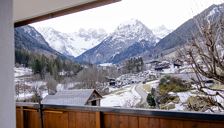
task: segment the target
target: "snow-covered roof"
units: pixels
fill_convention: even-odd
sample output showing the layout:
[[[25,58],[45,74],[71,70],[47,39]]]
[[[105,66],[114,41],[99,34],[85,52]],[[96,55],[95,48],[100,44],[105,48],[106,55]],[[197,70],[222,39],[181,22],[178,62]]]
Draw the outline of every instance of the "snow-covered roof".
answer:
[[[97,99],[102,98],[94,89],[77,89],[75,90],[69,90],[57,92],[55,95],[47,95],[41,102],[42,104],[55,105],[67,105],[72,106],[76,105],[77,106],[81,106],[86,105],[86,104],[89,100],[94,92],[95,93],[98,95]]]

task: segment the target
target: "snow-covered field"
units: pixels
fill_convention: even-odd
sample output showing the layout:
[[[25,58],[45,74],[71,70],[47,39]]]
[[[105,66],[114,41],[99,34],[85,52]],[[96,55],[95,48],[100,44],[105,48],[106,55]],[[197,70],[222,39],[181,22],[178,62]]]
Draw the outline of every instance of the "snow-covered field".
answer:
[[[196,96],[190,92],[180,92],[175,94],[180,98],[180,102],[176,104],[175,103],[175,108],[174,109],[170,109],[172,110],[183,111],[185,108],[185,104],[190,96]]]
[[[22,100],[30,98],[33,96],[32,87],[39,87],[47,84],[45,83],[47,82],[42,81],[38,80],[40,81],[28,81],[27,78],[30,78],[33,73],[31,69],[22,67],[14,67],[14,78],[15,76],[14,80],[16,85],[21,87],[15,87],[19,89],[20,90],[16,90],[16,94],[17,93],[15,97],[18,100]],[[41,96],[44,97],[48,94],[47,91],[43,91],[42,93],[41,91]]]
[[[28,68],[20,67],[18,68],[14,67],[14,77],[18,77],[28,75],[32,75],[32,70]]]
[[[101,101],[101,106],[114,107],[133,107],[141,101],[141,97],[140,96],[135,90],[136,85],[129,85],[127,86],[126,86],[115,91],[108,95],[104,96],[102,100]]]

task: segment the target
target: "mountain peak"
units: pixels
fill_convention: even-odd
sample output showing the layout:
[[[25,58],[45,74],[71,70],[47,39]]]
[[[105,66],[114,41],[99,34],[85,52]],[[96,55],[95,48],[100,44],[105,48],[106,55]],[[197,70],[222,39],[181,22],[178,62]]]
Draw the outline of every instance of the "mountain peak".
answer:
[[[168,29],[167,29],[165,25],[162,25],[153,29],[152,30],[154,35],[156,35],[156,37],[160,38],[158,40],[162,39],[163,38],[168,35],[168,34],[172,32],[172,30]]]
[[[131,19],[129,20],[124,22],[119,25],[115,31],[121,31],[121,30],[129,28],[129,30],[142,29],[148,29],[147,31],[152,31],[150,30],[142,23],[142,22],[136,19]]]
[[[75,57],[81,54],[87,50],[99,44],[106,36],[107,35],[106,32],[100,29],[101,30],[89,29],[90,30],[81,29],[77,32],[69,33],[63,33],[54,29],[50,27],[42,27],[36,29],[40,32],[51,47],[61,53],[68,56],[72,56]]]
[[[118,63],[123,61],[128,58],[135,56],[144,52],[145,51],[147,51],[150,47],[154,46],[156,42],[156,38],[152,31],[146,27],[143,23],[138,20],[134,19],[130,20],[120,24],[114,32],[112,33],[106,38],[100,44],[84,53],[80,56],[76,58],[77,60],[86,62],[90,61],[92,63]]]
[[[136,25],[140,23],[140,24],[144,24],[140,22],[142,21],[140,21],[136,19],[131,19],[129,20],[128,20],[122,23],[117,27],[119,28],[125,26],[132,26]]]
[[[127,40],[127,39],[130,40],[134,40],[140,42],[142,41],[140,40],[143,40],[152,42],[154,41],[155,43],[156,38],[153,34],[151,30],[146,27],[142,22],[136,19],[132,19],[127,21],[126,21],[120,24],[117,28],[112,34],[114,39]]]

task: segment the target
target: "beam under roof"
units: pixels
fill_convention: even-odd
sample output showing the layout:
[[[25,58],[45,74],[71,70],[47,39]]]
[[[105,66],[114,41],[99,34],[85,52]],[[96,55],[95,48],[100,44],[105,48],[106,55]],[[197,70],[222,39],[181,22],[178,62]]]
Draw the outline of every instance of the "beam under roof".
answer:
[[[122,0],[14,0],[14,13],[13,20],[14,18],[15,27],[21,26],[40,21],[45,20],[56,17],[61,16],[68,14],[93,8],[120,1]]]

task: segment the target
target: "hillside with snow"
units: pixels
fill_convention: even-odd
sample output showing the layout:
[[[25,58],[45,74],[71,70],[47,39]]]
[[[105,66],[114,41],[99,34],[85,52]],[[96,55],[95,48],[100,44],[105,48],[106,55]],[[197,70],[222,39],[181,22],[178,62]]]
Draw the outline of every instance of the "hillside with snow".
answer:
[[[130,20],[125,22],[119,25],[116,30],[112,33],[106,38],[100,44],[84,53],[76,58],[79,61],[83,62],[100,63],[118,63],[124,60],[142,53],[147,50],[151,47],[155,45],[157,38],[150,29],[149,29],[140,21],[133,19]]]
[[[50,47],[48,43],[40,33],[33,27],[29,25],[26,26],[18,27],[14,29],[15,37],[15,50],[20,50],[31,51],[32,53],[41,54],[47,56],[51,56],[66,57],[60,53],[56,50]]]
[[[181,25],[175,30],[160,40],[153,49],[148,52],[147,55],[153,54],[151,55],[157,56],[161,54],[167,54],[172,52],[176,50],[177,47],[179,47],[183,46],[188,43],[188,42],[194,38],[203,38],[201,34],[201,30],[198,29],[201,28],[205,28],[209,27],[205,25],[211,24],[209,25],[213,26],[217,25],[221,21],[223,25],[223,20],[219,20],[223,17],[224,11],[224,4],[220,4],[222,5],[213,5],[203,11],[197,15],[187,21]],[[218,27],[214,27],[214,33],[212,34],[219,34],[217,33],[218,31],[222,32],[216,28]]]
[[[159,41],[173,31],[167,28],[163,25],[158,27],[157,28],[153,28],[152,30],[153,34],[157,37],[157,43]]]

